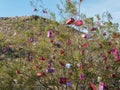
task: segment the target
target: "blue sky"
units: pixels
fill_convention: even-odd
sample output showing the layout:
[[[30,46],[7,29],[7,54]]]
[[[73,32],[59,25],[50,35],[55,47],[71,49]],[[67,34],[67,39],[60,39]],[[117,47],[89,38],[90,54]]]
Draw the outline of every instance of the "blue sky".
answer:
[[[83,0],[83,2],[81,6],[81,12],[86,14],[88,16],[94,16],[96,14],[100,14],[100,16],[103,12],[108,11],[112,14],[113,18],[114,23],[115,22],[119,22],[120,24],[120,5],[119,0]],[[34,8],[30,6],[30,0],[0,0],[1,1],[0,4],[0,17],[4,17],[19,16],[23,16],[28,15],[26,16],[34,14],[33,9]],[[42,0],[44,1],[43,5],[44,5],[48,8],[54,12],[56,12],[57,11],[56,4],[59,3],[60,0]],[[36,2],[36,4],[38,8],[38,4]]]

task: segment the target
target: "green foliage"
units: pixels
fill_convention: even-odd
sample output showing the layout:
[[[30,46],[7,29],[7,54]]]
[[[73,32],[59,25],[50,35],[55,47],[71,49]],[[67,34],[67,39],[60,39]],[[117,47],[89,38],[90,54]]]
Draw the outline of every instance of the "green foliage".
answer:
[[[16,17],[14,18],[0,19],[1,23],[2,21],[6,26],[1,30],[0,37],[0,89],[3,90],[18,90],[75,90],[91,90],[89,85],[91,81],[98,89],[100,82],[104,82],[105,86],[105,90],[116,90],[120,89],[120,68],[119,63],[120,65],[120,59],[116,59],[114,55],[116,49],[117,54],[115,55],[119,56],[120,50],[120,44],[119,40],[120,34],[118,31],[118,24],[111,21],[111,16],[108,12],[103,15],[102,19],[99,15],[96,15],[97,20],[95,21],[94,17],[87,17],[83,14],[80,16],[83,21],[83,25],[77,27],[72,25],[68,26],[54,21],[55,18],[53,13],[51,20],[34,15],[29,17]],[[67,1],[65,4],[65,13],[71,14],[76,19],[76,15],[77,9],[74,2],[69,3]],[[48,36],[49,30],[53,31],[52,32],[52,37]],[[90,37],[80,37],[85,33]],[[91,28],[98,28],[92,31]],[[104,21],[103,17],[108,19]],[[60,81],[62,77],[65,80]],[[79,77],[82,73],[83,77]],[[11,27],[10,31],[7,29]],[[88,32],[84,32],[85,29]],[[3,23],[0,24],[4,26]],[[66,85],[69,83],[71,85]],[[100,77],[100,80],[97,78]],[[63,4],[62,0],[61,1]]]

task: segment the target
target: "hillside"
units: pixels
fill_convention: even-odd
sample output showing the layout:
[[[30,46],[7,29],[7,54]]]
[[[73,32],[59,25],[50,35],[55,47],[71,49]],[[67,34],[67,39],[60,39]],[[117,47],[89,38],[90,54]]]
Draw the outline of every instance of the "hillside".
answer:
[[[107,28],[113,27],[112,25],[107,26],[108,24],[101,27],[97,26],[96,31],[90,31],[95,34],[90,38],[86,37],[80,37],[84,34],[72,28],[67,25],[63,24],[47,19],[36,16],[24,16],[22,17],[17,17],[5,18],[7,17],[0,18],[0,90],[14,90],[71,90],[94,90],[90,88],[96,87],[98,90],[99,84],[104,84],[103,87],[107,90],[120,90],[120,55],[119,57],[120,49],[119,42],[117,36],[108,38],[103,34],[97,34],[103,30]],[[83,26],[80,26],[80,29],[87,28]]]
[[[15,51],[20,48],[21,48],[31,51],[32,47],[35,49],[35,47],[42,48],[38,45],[42,42],[42,43],[46,43],[49,39],[47,37],[47,31],[49,30],[53,30],[53,32],[57,34],[58,33],[60,33],[61,36],[59,37],[58,42],[63,40],[64,42],[64,39],[68,39],[69,38],[68,36],[72,37],[68,33],[73,34],[73,32],[76,32],[76,36],[78,32],[79,31],[75,31],[75,30],[71,28],[70,30],[70,27],[68,31],[68,29],[65,25],[59,24],[56,22],[43,18],[42,18],[38,16],[24,16],[22,17],[12,17],[10,18],[6,17],[0,18],[0,33],[1,45],[2,49],[4,47],[8,47],[6,48],[10,47],[10,51]],[[34,44],[36,44],[35,46],[34,48]],[[18,52],[19,51],[15,52],[18,53]],[[16,50],[11,50],[14,49]],[[59,28],[60,26],[60,30]],[[64,30],[65,29],[67,30]]]

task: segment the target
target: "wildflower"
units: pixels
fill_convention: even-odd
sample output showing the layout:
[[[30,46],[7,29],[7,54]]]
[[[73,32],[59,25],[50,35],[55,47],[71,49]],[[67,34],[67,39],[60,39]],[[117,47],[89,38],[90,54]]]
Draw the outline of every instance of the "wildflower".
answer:
[[[63,77],[60,77],[59,79],[59,83],[62,84],[66,84],[67,82],[67,78]]]
[[[41,67],[37,65],[36,65],[32,67],[35,69],[39,69]]]
[[[70,87],[72,84],[71,82],[68,82],[67,81],[66,86]]]
[[[74,22],[75,26],[79,26],[83,25],[83,21],[81,20],[77,20]]]
[[[115,61],[120,61],[120,55],[118,53],[117,49],[115,48],[111,51],[114,57]]]
[[[111,77],[115,77],[116,76],[115,73],[111,73],[110,76]]]
[[[91,90],[96,90],[96,88],[94,84],[90,82],[90,85],[89,83]]]
[[[41,57],[42,58],[38,58],[40,59],[38,60],[45,61],[45,58]]]
[[[100,82],[99,86],[99,90],[104,90],[104,82]]]
[[[54,71],[54,69],[50,68],[46,69],[46,72],[49,73],[53,73]]]
[[[66,65],[65,65],[68,70],[71,66],[71,64],[70,63],[66,63]]]
[[[96,28],[94,28],[94,27],[90,29],[90,31],[94,31],[98,29]]]
[[[49,38],[53,37],[52,36],[52,30],[49,30],[47,36]]]
[[[118,52],[116,48],[115,47],[112,51],[113,56],[114,55],[118,55]]]
[[[60,50],[60,54],[64,55],[63,54],[65,53],[64,50]]]
[[[83,38],[87,38],[88,37],[87,34],[82,34],[81,37]]]
[[[30,42],[34,42],[34,38],[31,37],[29,40]]]
[[[86,47],[88,45],[86,44],[82,44],[81,47]]]
[[[115,62],[116,61],[120,61],[120,55],[114,55]]]
[[[15,79],[13,79],[14,84],[17,84],[17,80]]]
[[[68,25],[73,23],[75,21],[74,18],[71,18],[67,20],[66,23],[67,25],[68,23]]]
[[[41,77],[47,75],[43,72],[39,72],[38,74],[37,72],[37,77]]]

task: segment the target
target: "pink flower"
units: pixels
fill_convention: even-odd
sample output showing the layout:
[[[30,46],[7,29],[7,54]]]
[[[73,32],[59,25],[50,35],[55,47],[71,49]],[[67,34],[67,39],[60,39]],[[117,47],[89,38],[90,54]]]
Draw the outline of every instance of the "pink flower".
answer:
[[[120,56],[118,55],[114,55],[114,60],[116,61],[120,61]]]
[[[79,26],[83,25],[83,21],[81,20],[77,20],[74,22],[75,26]]]
[[[89,36],[86,34],[82,34],[82,38],[87,38]]]
[[[115,48],[111,50],[112,54],[113,54],[114,58],[115,61],[119,61],[120,59],[120,55],[118,53],[117,49]]]
[[[31,37],[29,40],[31,43],[34,42],[34,38]]]
[[[49,38],[53,37],[52,36],[52,30],[49,30],[47,36]]]
[[[83,80],[84,79],[84,75],[82,74],[80,74],[79,77],[80,80]]]
[[[114,55],[118,55],[118,52],[116,48],[115,47],[112,51],[113,56]]]
[[[102,82],[100,82],[99,86],[99,90],[104,90],[104,83]]]

